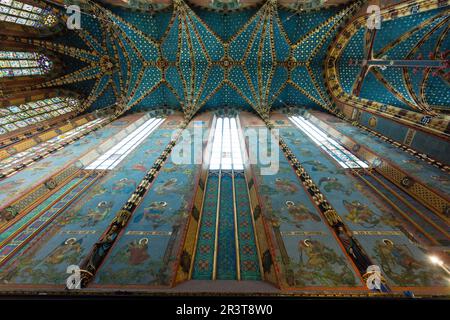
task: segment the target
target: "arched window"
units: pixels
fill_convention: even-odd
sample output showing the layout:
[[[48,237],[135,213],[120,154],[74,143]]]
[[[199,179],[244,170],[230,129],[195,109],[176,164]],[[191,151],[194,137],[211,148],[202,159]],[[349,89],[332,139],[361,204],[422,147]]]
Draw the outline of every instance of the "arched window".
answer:
[[[0,109],[0,134],[4,134],[31,125],[63,115],[77,110],[79,105],[79,100],[67,97],[53,97],[55,98],[50,98],[27,103],[15,106],[11,106]]]
[[[32,52],[0,51],[0,78],[7,77],[23,76],[36,75],[42,75],[47,74],[51,70],[53,65],[49,58],[43,54]]]
[[[0,0],[0,21],[9,22],[37,28],[52,27],[58,23],[57,17],[48,10],[15,0]]]

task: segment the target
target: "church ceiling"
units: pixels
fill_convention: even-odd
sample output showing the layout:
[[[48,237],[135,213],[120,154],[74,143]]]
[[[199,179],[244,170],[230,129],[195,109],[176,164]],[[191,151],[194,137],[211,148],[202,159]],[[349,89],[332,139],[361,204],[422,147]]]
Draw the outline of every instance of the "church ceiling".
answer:
[[[222,12],[237,11],[260,6],[266,1],[263,0],[188,0],[188,3],[194,6],[214,11]],[[173,4],[173,0],[102,0],[102,3],[110,5],[117,6],[139,11],[154,12],[168,9]],[[313,10],[342,4],[351,2],[348,0],[304,0],[300,1],[284,0],[278,0],[281,7],[292,10]]]
[[[435,110],[448,111],[450,104],[448,52],[450,41],[449,32],[449,10],[445,8],[437,9],[384,21],[380,30],[369,31],[365,28],[361,28],[356,31],[344,49],[337,63],[339,81],[346,92],[360,97],[409,110],[428,112]],[[402,67],[381,67],[361,68],[360,62],[364,59],[375,60],[396,61],[400,62],[409,60],[409,65]],[[436,62],[440,65],[435,67]]]
[[[261,114],[286,105],[300,105],[306,107],[330,109],[331,101],[326,88],[323,71],[327,48],[331,46],[339,29],[362,3],[356,3],[320,10],[292,12],[276,1],[270,0],[256,7],[229,13],[208,10],[181,0],[177,0],[166,10],[152,13],[125,9],[119,6],[89,4],[90,11],[82,14],[82,30],[72,31],[52,40],[65,46],[55,46],[50,42],[36,40],[37,44],[70,56],[65,60],[68,72],[64,77],[45,83],[43,87],[61,85],[87,95],[86,109],[93,110],[118,103],[120,111],[167,107],[180,108],[189,116],[201,109],[235,106],[255,110]],[[447,57],[448,53],[448,11],[444,6],[438,9],[415,13],[384,21],[381,30],[358,29],[343,49],[337,63],[338,78],[345,92],[373,101],[410,110],[429,112],[434,109],[447,110],[450,103]],[[361,66],[367,60],[414,60],[418,66],[398,68]],[[439,68],[426,68],[429,60],[440,60],[444,66]]]
[[[70,72],[64,77],[45,84],[43,86],[64,85],[77,89],[86,93],[87,87],[92,86],[85,105],[92,110],[118,101],[124,110],[154,107],[164,105],[181,108],[188,116],[201,109],[229,106],[238,106],[264,113],[272,108],[292,104],[314,107],[323,107],[330,103],[323,84],[322,66],[327,46],[335,35],[339,27],[361,3],[322,10],[296,14],[285,10],[274,1],[267,1],[258,8],[227,14],[209,11],[198,8],[193,9],[185,2],[178,0],[169,11],[152,14],[127,10],[116,7],[105,7],[92,3],[92,12],[82,16],[82,30],[76,30],[76,35],[64,35],[55,40],[66,46],[57,50],[72,57],[68,62]],[[74,59],[82,62],[77,64]]]

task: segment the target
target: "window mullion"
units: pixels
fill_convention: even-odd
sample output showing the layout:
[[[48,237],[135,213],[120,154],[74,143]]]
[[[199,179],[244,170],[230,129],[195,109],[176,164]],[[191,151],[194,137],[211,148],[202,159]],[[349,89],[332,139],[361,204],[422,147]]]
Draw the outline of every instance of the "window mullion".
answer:
[[[309,121],[300,116],[294,116],[290,117],[291,121],[305,134],[314,142],[318,145],[334,159],[344,168],[368,168],[367,164],[359,159],[335,140],[325,133],[318,127]]]

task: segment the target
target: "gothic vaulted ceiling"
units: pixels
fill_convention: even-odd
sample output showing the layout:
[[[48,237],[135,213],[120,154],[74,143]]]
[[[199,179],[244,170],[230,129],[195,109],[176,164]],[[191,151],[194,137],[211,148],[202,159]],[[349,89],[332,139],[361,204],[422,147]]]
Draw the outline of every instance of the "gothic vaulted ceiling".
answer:
[[[33,40],[35,44],[65,55],[66,75],[43,84],[40,87],[62,86],[79,92],[87,97],[86,109],[93,110],[116,104],[124,111],[165,106],[179,108],[191,115],[201,109],[234,106],[266,112],[272,108],[294,105],[327,109],[331,102],[326,90],[323,64],[326,59],[327,49],[333,42],[339,27],[345,25],[363,3],[359,1],[319,10],[289,10],[275,0],[269,0],[246,9],[230,12],[222,10],[213,11],[179,0],[168,3],[167,10],[154,11],[130,10],[120,6],[90,2],[84,5],[80,30],[69,31],[51,40]],[[438,106],[449,104],[448,97],[439,98],[434,91],[419,93],[420,83],[425,81],[439,88],[447,78],[432,77],[412,69],[407,72],[408,82],[403,81],[402,69],[373,69],[368,73],[351,61],[364,58],[370,49],[369,56],[402,59],[436,52],[448,38],[448,18],[443,8],[401,18],[400,24],[389,20],[376,36],[362,31],[354,34],[351,41],[344,50],[338,64],[340,81],[345,90],[372,100],[378,100],[409,109],[416,95]],[[421,44],[416,43],[425,36]]]
[[[189,4],[210,10],[223,12],[224,11],[236,11],[258,6],[265,2],[264,0],[187,0]],[[167,9],[173,4],[173,0],[101,0],[102,3],[118,6],[135,10],[150,12],[151,11],[159,11]],[[278,2],[282,7],[293,10],[310,10],[328,7],[350,2],[350,0],[301,0],[297,1],[289,0],[279,0]]]
[[[337,64],[340,83],[346,92],[366,99],[410,110],[426,113],[435,110],[450,111],[450,92],[449,88],[450,78],[448,59],[450,43],[449,25],[450,17],[448,9],[436,9],[421,13],[384,21],[380,30],[368,30],[362,27],[356,30],[343,50]],[[375,61],[385,60],[393,64],[403,64],[405,67],[393,67],[385,66],[361,68],[361,62],[365,59]]]
[[[88,96],[87,108],[94,109],[120,102],[124,109],[136,109],[165,105],[182,108],[188,114],[203,108],[234,106],[263,110],[287,104],[311,106],[323,106],[331,102],[325,92],[322,68],[328,46],[335,35],[339,26],[360,6],[359,2],[343,6],[298,14],[282,9],[275,0],[268,1],[256,8],[225,14],[192,7],[181,0],[176,0],[170,10],[156,13],[133,11],[114,6],[100,5],[90,2],[90,10],[82,15],[81,29],[51,40],[64,45],[57,48],[50,42],[36,40],[37,44],[70,56],[66,59],[67,73],[64,77],[50,81],[42,86],[63,85],[71,89],[75,89]]]

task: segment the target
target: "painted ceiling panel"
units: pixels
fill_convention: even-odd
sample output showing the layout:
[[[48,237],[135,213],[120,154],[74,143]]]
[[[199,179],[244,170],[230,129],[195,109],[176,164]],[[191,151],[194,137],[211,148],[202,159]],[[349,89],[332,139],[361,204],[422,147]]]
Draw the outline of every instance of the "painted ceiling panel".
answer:
[[[130,98],[129,105],[134,105],[140,99],[148,95],[161,80],[161,72],[158,68],[152,67],[147,67],[144,72],[143,75],[135,94]]]
[[[238,66],[231,68],[230,72],[229,73],[229,78],[233,83],[247,99],[248,100],[252,102],[252,104],[256,104],[256,98],[258,98],[253,95],[251,88],[247,83],[246,76],[244,69]]]
[[[140,77],[139,74],[144,71],[143,57],[140,54],[140,52],[131,46],[132,42],[124,35],[126,34],[120,34],[118,37],[122,46],[120,50],[126,50],[122,53],[128,61],[127,70],[127,76],[124,80],[126,88],[127,95],[130,96],[132,95],[132,91],[140,84],[137,83]],[[121,67],[123,71],[123,64]]]
[[[277,66],[275,69],[272,81],[272,85],[269,89],[268,99],[269,103],[273,103],[277,98],[278,97],[280,92],[284,87],[285,84],[288,79],[288,71],[283,67]]]
[[[91,92],[93,88],[97,81],[97,79],[91,79],[83,81],[67,85],[66,86],[67,89],[70,90],[78,92],[86,96],[88,96]]]
[[[174,89],[176,94],[179,98],[179,99],[184,100],[185,96],[184,97],[184,92],[182,80],[180,74],[175,66],[172,66],[167,69],[166,74],[166,80],[171,84]]]
[[[148,61],[155,61],[158,57],[158,49],[156,45],[151,38],[139,32],[133,27],[114,16],[112,14],[110,18],[118,27],[121,33],[129,39],[128,43],[133,49],[138,51],[141,56]]]
[[[297,61],[306,61],[312,58],[315,49],[322,47],[322,42],[326,40],[330,35],[338,22],[345,16],[346,10],[343,10],[338,13],[325,21],[308,33],[298,41],[294,47],[293,55]]]
[[[339,81],[345,91],[349,93],[356,89],[355,94],[363,98],[388,104],[409,110],[450,109],[450,100],[446,93],[450,91],[448,83],[444,80],[449,71],[448,58],[448,37],[449,11],[444,4],[442,8],[414,14],[392,20],[383,21],[380,29],[373,33],[372,40],[364,35],[369,35],[364,28],[360,28],[350,39],[338,61]],[[361,67],[366,58],[369,61],[362,73]],[[372,63],[384,64],[376,66]],[[427,95],[433,95],[428,100]],[[373,49],[369,50],[372,44]]]
[[[426,102],[430,104],[430,105],[441,106],[445,108],[450,109],[450,93],[449,86],[450,86],[449,82],[445,80],[439,76],[431,76],[428,80],[428,84],[425,91],[425,98]]]
[[[184,63],[186,64],[191,62],[191,51],[194,48],[189,46],[189,40],[187,37],[189,33],[187,32],[185,24],[181,24],[180,27],[180,38],[181,44],[177,51],[179,55],[177,60],[179,64],[183,64]]]
[[[101,43],[94,37],[90,34],[86,32],[84,33],[82,33],[84,38],[87,42],[86,42],[89,47],[93,49],[92,50],[96,51],[102,54],[106,54],[106,53]]]
[[[330,8],[326,10],[307,12],[297,13],[290,11],[283,10],[279,10],[280,21],[282,22],[284,30],[285,30],[291,42],[294,43],[299,40],[314,29],[319,25],[339,11],[337,8]]]
[[[88,112],[103,108],[104,105],[109,106],[113,104],[115,100],[114,97],[114,93],[111,85],[108,85],[105,89],[103,93],[99,96],[91,106]]]
[[[440,47],[442,52],[446,49],[450,48],[450,38],[448,34],[449,23],[447,22],[432,32],[430,36],[425,40],[423,44],[422,43],[416,52],[415,50],[414,58],[423,58],[425,59],[430,57],[430,54],[434,53],[437,45],[441,37],[445,37],[440,41],[442,41]]]
[[[139,85],[138,81],[139,77],[139,73],[144,71],[144,70],[141,63],[136,60],[132,59],[131,62],[131,68],[128,80],[128,87],[127,96],[131,96],[134,89]]]
[[[407,105],[404,104],[399,100],[390,92],[386,88],[380,81],[376,79],[376,78],[371,71],[364,80],[364,84],[360,93],[360,97],[386,104],[401,107],[407,108]]]
[[[436,14],[438,10],[433,10],[422,13],[399,18],[392,20],[382,22],[382,28],[376,31],[378,34],[374,42],[374,52],[378,52],[384,47],[388,44],[394,41],[410,30],[414,27],[422,23],[426,20],[432,17]]]
[[[196,35],[196,39],[203,45],[202,49],[207,51],[210,58],[214,61],[218,61],[223,57],[224,51],[223,45],[221,43],[219,38],[203,23],[201,21],[196,15],[191,15],[189,23],[190,31]]]
[[[366,28],[361,28],[352,38],[344,50],[339,63],[338,68],[340,82],[343,88],[347,93],[351,93],[353,85],[360,72],[361,68],[359,66],[351,65],[349,64],[349,60],[358,59],[364,59],[364,44],[363,40],[365,35]]]
[[[224,41],[227,41],[233,36],[252,18],[257,11],[258,10],[252,9],[230,13],[212,12],[197,8],[194,8],[194,11],[203,22],[217,35]]]
[[[96,95],[100,95],[100,93],[102,93],[110,83],[110,77],[106,75],[102,77],[101,78],[96,84],[92,92]]]
[[[94,67],[92,68],[85,69],[83,70],[79,70],[78,76],[81,78],[87,77],[86,78],[94,77],[97,75],[101,74],[101,68],[99,67]]]
[[[297,95],[290,91],[283,95],[283,90],[298,90],[302,98],[297,101],[291,99],[289,103],[295,104],[304,103],[317,106],[329,103],[324,97],[325,93],[321,69],[327,46],[331,43],[338,27],[355,4],[349,6],[289,16],[272,1],[268,1],[259,8],[241,12],[229,13],[206,12],[197,8],[193,10],[181,0],[175,2],[171,12],[158,13],[128,12],[124,9],[115,8],[111,11],[99,5],[93,5],[98,22],[87,14],[83,14],[83,31],[80,36],[90,50],[81,51],[75,49],[75,58],[89,61],[88,68],[82,72],[100,79],[105,75],[104,81],[111,81],[116,102],[124,103],[127,109],[149,101],[162,84],[171,90],[183,111],[209,107],[210,99],[214,105],[219,105],[218,96],[228,100],[223,104],[236,102],[249,104],[254,108],[270,109],[272,103],[280,106],[284,104],[276,97],[292,97]],[[90,104],[97,98],[103,85],[97,81],[89,98]],[[305,60],[311,65],[299,75],[295,68],[304,65]],[[224,93],[242,96],[235,99],[227,97]],[[293,47],[290,41],[303,39]],[[287,86],[289,78],[296,82],[291,86]],[[220,89],[229,80],[229,88]],[[107,35],[112,35],[112,39],[103,39]],[[310,96],[305,101],[303,94]],[[79,79],[72,82],[83,81]]]
[[[125,10],[118,8],[107,6],[107,7],[111,12],[120,17],[124,20],[128,22],[135,27],[145,34],[153,38],[153,39],[160,40],[163,36],[172,15],[170,11],[160,12],[155,14]]]
[[[417,94],[420,94],[420,88],[424,77],[424,73],[423,70],[408,70],[408,74],[410,75],[410,84],[413,92]]]
[[[434,17],[424,22],[427,24],[420,28],[398,44],[388,50],[383,52],[383,54],[379,53],[378,52],[377,57],[384,55],[391,59],[401,59],[405,58],[412,49],[420,40],[424,36],[436,26],[443,22],[447,16],[443,15],[439,17]]]
[[[147,96],[141,101],[137,104],[133,106],[133,111],[143,111],[148,110],[153,108],[157,109],[166,106],[174,108],[179,105],[178,99],[176,97],[168,87],[163,83],[155,89],[155,90],[152,94]]]
[[[324,75],[323,71],[324,67],[324,63],[325,57],[321,58],[318,54],[316,57],[314,57],[309,65],[309,70],[312,81],[317,85],[316,90],[321,96],[322,100],[325,100],[325,103],[328,103],[329,99],[327,93]]]
[[[207,88],[217,88],[222,82],[223,77],[224,79],[224,71],[222,67],[218,66],[211,66],[208,70],[208,77],[205,83],[204,87]],[[211,93],[209,90],[203,90],[201,93],[200,97],[200,101],[205,101]]]
[[[251,107],[245,99],[243,99],[241,95],[235,90],[227,84],[224,84],[208,101],[208,103],[200,110],[205,110],[212,109],[236,106],[240,107],[244,109],[251,110]]]
[[[96,18],[92,15],[83,14],[82,17],[81,25],[83,26],[81,30],[86,30],[91,34],[92,34],[94,38],[98,39],[102,39],[104,36],[102,25],[102,23]]]
[[[335,24],[331,21],[322,25],[310,36],[304,39],[300,40],[299,44],[294,50],[293,55],[297,61],[307,61],[310,57],[314,48],[319,44],[322,39],[331,28]]]
[[[411,103],[414,103],[411,97],[408,92],[408,90],[405,83],[403,79],[403,68],[386,68],[385,70],[381,70],[380,72],[384,78],[403,98]]]
[[[242,60],[246,51],[253,34],[254,33],[258,34],[258,32],[262,27],[260,23],[261,19],[260,15],[254,15],[251,19],[247,25],[236,34],[230,43],[230,47],[229,51],[230,53],[230,57],[236,61]]]
[[[112,78],[114,89],[117,93],[121,93],[122,84],[121,83],[120,76],[118,72],[116,72],[112,74]]]
[[[447,25],[447,27],[444,32],[446,33],[442,36],[444,37],[441,46],[441,50],[444,51],[447,47],[447,49],[450,48],[450,35],[449,31],[450,29]]]
[[[125,51],[121,50],[117,50],[118,60],[117,64],[118,63],[119,67],[117,72],[116,73],[119,77],[121,81],[121,86],[122,90],[126,80],[124,79],[128,79],[129,73],[128,68],[130,67],[131,68],[129,59],[128,58]],[[119,48],[119,43],[121,43],[121,41],[117,39],[114,39],[114,41],[116,48]]]
[[[77,33],[72,33],[69,38],[66,34],[59,35],[55,35],[53,41],[60,44],[69,46],[73,46],[73,47],[85,50],[90,50],[93,48],[89,47],[88,43],[81,38]]]
[[[208,75],[209,68],[207,64],[205,63],[196,63],[194,77],[195,80],[193,89],[191,92],[196,95],[199,93],[203,86],[205,87],[203,88],[211,88],[203,85],[204,81],[207,81],[209,74]],[[218,82],[222,81],[220,80],[222,79],[217,79]]]
[[[301,87],[313,97],[319,101],[323,102],[323,101],[320,96],[320,95],[315,88],[311,78],[309,75],[307,68],[304,66],[300,66],[302,67],[297,67],[292,73],[292,80],[296,83],[302,83]]]
[[[317,108],[317,103],[314,102],[296,88],[289,84],[286,87],[277,98],[277,104],[274,104],[275,108],[280,107],[284,107],[290,105],[299,105],[307,107]]]

